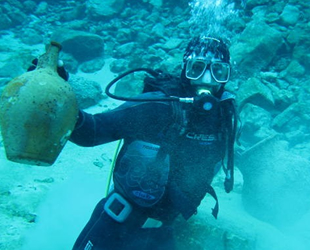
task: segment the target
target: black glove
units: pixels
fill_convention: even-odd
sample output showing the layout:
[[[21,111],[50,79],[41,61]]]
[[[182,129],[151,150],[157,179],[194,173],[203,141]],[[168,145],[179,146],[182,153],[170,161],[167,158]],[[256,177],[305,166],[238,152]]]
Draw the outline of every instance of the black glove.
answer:
[[[66,81],[70,80],[69,79],[69,75],[67,71],[65,70],[64,65],[62,60],[59,60],[58,62],[57,71],[58,75]],[[38,60],[36,57],[32,62],[32,64],[27,70],[27,71],[31,71],[35,70],[37,66]]]

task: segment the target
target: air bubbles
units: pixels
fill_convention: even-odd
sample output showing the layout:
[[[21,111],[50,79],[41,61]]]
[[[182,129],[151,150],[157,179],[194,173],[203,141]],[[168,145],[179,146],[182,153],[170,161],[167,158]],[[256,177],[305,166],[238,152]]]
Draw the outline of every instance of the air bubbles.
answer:
[[[238,18],[238,10],[235,9],[235,5],[234,1],[228,0],[194,0],[189,3],[191,10],[191,17],[189,21],[190,25],[190,31],[191,35],[196,36],[200,35],[222,37],[220,38],[229,39],[231,33],[225,26],[225,25],[229,19]]]

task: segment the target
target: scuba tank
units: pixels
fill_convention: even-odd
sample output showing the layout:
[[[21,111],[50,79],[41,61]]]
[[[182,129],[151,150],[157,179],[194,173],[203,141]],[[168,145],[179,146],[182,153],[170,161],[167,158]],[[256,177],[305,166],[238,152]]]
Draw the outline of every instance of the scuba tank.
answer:
[[[46,48],[46,53],[39,57],[37,68],[33,71],[27,72],[9,82],[2,93],[0,101],[0,123],[2,136],[7,158],[11,161],[33,165],[52,165],[62,150],[75,126],[78,114],[78,107],[76,98],[74,93],[72,87],[57,74],[57,65],[59,52],[62,46],[54,41]]]

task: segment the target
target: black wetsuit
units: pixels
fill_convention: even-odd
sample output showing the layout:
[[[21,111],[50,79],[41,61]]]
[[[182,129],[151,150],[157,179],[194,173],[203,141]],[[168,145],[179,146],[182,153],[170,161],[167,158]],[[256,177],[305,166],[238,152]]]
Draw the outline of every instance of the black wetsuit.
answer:
[[[202,199],[210,189],[211,182],[225,153],[226,143],[227,123],[223,109],[227,101],[216,99],[209,111],[191,104],[178,104],[170,102],[128,102],[113,110],[99,114],[91,115],[81,111],[76,127],[71,136],[70,141],[82,146],[94,146],[124,138],[124,143],[117,159],[114,174],[114,191],[126,199],[133,207],[132,211],[124,222],[120,223],[111,218],[103,209],[106,199],[101,200],[96,207],[90,220],[78,238],[73,249],[99,249],[103,250],[128,249],[150,250],[169,249],[174,249],[172,222],[179,213],[187,219],[194,214]],[[164,224],[158,228],[141,228],[148,218],[154,218]],[[162,96],[161,92],[143,94],[147,97],[154,96]]]

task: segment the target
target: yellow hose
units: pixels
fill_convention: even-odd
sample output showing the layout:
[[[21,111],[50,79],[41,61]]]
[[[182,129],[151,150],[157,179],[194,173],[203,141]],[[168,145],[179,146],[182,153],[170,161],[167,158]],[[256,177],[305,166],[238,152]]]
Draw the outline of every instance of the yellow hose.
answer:
[[[112,180],[113,172],[114,170],[117,157],[119,151],[122,143],[122,140],[119,140],[116,147],[112,160],[110,170],[108,177],[106,189],[105,195],[107,196],[109,194],[111,182]]]

